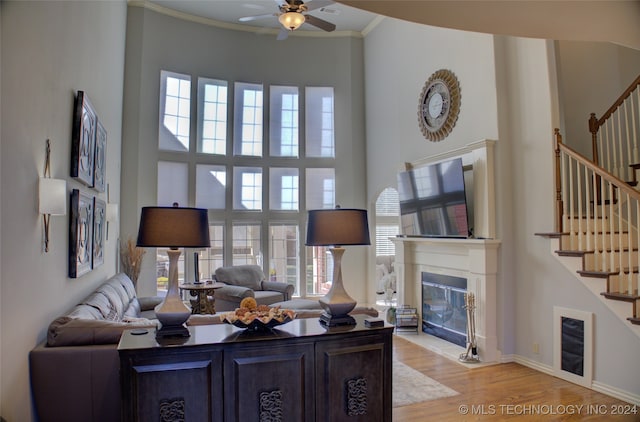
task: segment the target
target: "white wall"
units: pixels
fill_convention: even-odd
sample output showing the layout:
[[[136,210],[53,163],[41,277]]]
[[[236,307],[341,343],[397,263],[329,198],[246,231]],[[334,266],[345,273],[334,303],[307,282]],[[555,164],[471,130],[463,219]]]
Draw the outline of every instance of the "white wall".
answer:
[[[640,391],[640,381],[634,372],[624,369],[636,359],[640,341],[601,301],[583,286],[576,277],[565,269],[550,252],[549,241],[533,233],[553,231],[554,188],[552,150],[552,132],[560,118],[552,112],[559,91],[554,85],[556,71],[554,59],[553,44],[535,40],[506,37],[501,41],[500,58],[507,79],[506,90],[498,96],[507,105],[506,112],[500,115],[501,123],[500,139],[502,145],[506,140],[511,144],[507,158],[510,164],[499,180],[510,179],[511,204],[502,204],[512,212],[512,240],[503,239],[503,251],[511,251],[512,258],[502,260],[512,263],[504,268],[503,281],[513,284],[514,296],[503,299],[512,302],[515,312],[515,354],[525,359],[549,366],[553,366],[553,307],[558,306],[595,313],[594,380],[598,383],[636,394]],[[562,98],[564,114],[576,104],[566,98]],[[540,344],[540,354],[533,353],[533,343]]]
[[[365,38],[365,60],[367,143],[367,194],[371,203],[384,188],[397,185],[396,175],[402,164],[454,149],[482,139],[497,139],[495,79],[493,60],[493,38],[489,35],[410,24],[391,18],[386,18]],[[422,135],[418,122],[418,111],[419,97],[425,83],[433,72],[442,68],[451,70],[457,75],[461,89],[461,109],[458,120],[452,132],[444,141],[430,142]]]
[[[198,77],[209,77],[228,81],[231,93],[234,81],[263,83],[266,89],[269,85],[330,86],[335,87],[336,145],[336,177],[339,181],[336,192],[336,203],[346,207],[366,207],[365,147],[363,102],[364,98],[362,39],[349,37],[326,38],[290,36],[286,41],[277,41],[274,35],[230,30],[180,19],[138,7],[129,7],[128,25],[123,137],[122,238],[137,234],[139,213],[142,206],[156,205],[156,182],[158,153],[158,107],[161,70],[168,70],[191,75],[192,86],[196,86]],[[365,248],[349,248],[343,267],[346,290],[360,303],[366,300]],[[154,260],[145,258],[139,284],[141,294],[156,294]],[[269,157],[263,157],[260,162],[269,165]]]
[[[549,241],[533,234],[553,230],[552,130],[562,119],[558,104],[563,104],[565,111],[574,104],[559,101],[556,74],[553,45],[543,40],[492,36],[426,27],[386,19],[365,38],[368,195],[371,204],[383,187],[395,185],[395,174],[402,163],[456,148],[478,139],[496,139],[496,192],[498,237],[501,241],[498,284],[498,343],[503,355],[519,358],[547,368],[552,368],[552,315],[554,306],[562,306],[596,313],[594,375],[596,382],[628,392],[640,392],[640,380],[620,362],[634,363],[640,348],[640,341],[594,296],[583,287],[573,274],[568,273],[549,252]],[[459,121],[450,136],[437,144],[422,139],[417,122],[417,103],[421,87],[430,74],[440,68],[448,68],[457,74],[462,88],[462,103]],[[534,354],[531,349],[534,342],[540,344],[540,353]]]
[[[89,96],[108,133],[107,158],[107,177],[113,201],[118,201],[120,180],[120,157],[126,6],[124,1],[96,2],[59,1],[47,2],[4,1],[0,3],[1,13],[1,177],[2,181],[1,202],[1,267],[0,276],[1,406],[0,413],[7,421],[29,421],[32,416],[29,385],[28,352],[45,338],[47,326],[56,317],[77,303],[102,281],[115,272],[116,236],[110,236],[106,246],[105,264],[79,279],[67,278],[68,233],[69,229],[68,217],[51,217],[50,252],[44,254],[42,219],[37,210],[37,182],[44,170],[45,142],[48,137],[52,143],[51,177],[67,179],[68,189],[77,188],[91,191],[70,178],[71,126],[75,90],[84,90]],[[118,227],[111,227],[112,235]]]

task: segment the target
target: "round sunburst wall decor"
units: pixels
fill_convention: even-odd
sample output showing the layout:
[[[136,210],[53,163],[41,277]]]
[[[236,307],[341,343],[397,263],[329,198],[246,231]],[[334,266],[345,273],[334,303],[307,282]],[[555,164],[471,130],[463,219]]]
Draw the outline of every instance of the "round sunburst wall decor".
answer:
[[[423,134],[428,140],[435,142],[443,140],[451,132],[457,121],[460,109],[461,99],[461,94],[460,85],[457,78],[453,72],[445,69],[440,69],[432,74],[425,84],[420,95],[418,109],[418,118],[420,127]]]

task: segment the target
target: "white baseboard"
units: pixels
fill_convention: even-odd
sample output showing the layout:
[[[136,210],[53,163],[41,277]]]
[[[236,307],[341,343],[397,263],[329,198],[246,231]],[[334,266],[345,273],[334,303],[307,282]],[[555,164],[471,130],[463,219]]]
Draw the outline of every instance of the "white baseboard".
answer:
[[[548,365],[535,361],[523,356],[517,355],[513,355],[514,359],[513,361],[527,367],[531,368],[548,375],[555,376],[553,366]]]
[[[640,396],[639,394],[619,389],[597,381],[593,381],[590,389],[617,399],[640,406]],[[510,358],[509,362],[515,362],[546,374],[553,376],[555,376],[553,367],[530,359],[526,357],[518,355],[503,355],[503,360],[506,356]]]
[[[597,381],[593,381],[592,386],[593,390],[601,393],[624,401],[635,405],[640,406],[640,394],[637,394],[626,391],[601,383]]]

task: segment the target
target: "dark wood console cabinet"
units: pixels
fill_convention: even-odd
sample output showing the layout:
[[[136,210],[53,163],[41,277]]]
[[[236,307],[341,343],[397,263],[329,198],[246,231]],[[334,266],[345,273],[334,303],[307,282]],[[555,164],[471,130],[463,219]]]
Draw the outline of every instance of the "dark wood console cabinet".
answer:
[[[216,421],[236,422],[265,421],[275,422],[304,421],[391,421],[392,401],[392,326],[366,328],[362,316],[356,316],[357,325],[325,328],[317,319],[298,319],[268,332],[248,332],[229,325],[206,325],[189,327],[191,337],[157,341],[154,329],[143,335],[135,335],[130,331],[124,331],[118,348],[120,356],[123,410],[123,421]]]

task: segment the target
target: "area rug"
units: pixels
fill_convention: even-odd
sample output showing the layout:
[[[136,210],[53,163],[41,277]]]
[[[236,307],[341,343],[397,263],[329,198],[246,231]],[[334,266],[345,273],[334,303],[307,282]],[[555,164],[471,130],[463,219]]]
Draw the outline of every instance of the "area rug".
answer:
[[[458,395],[459,393],[452,389],[441,384],[418,371],[394,359],[393,364],[393,407],[398,407],[420,402]]]

